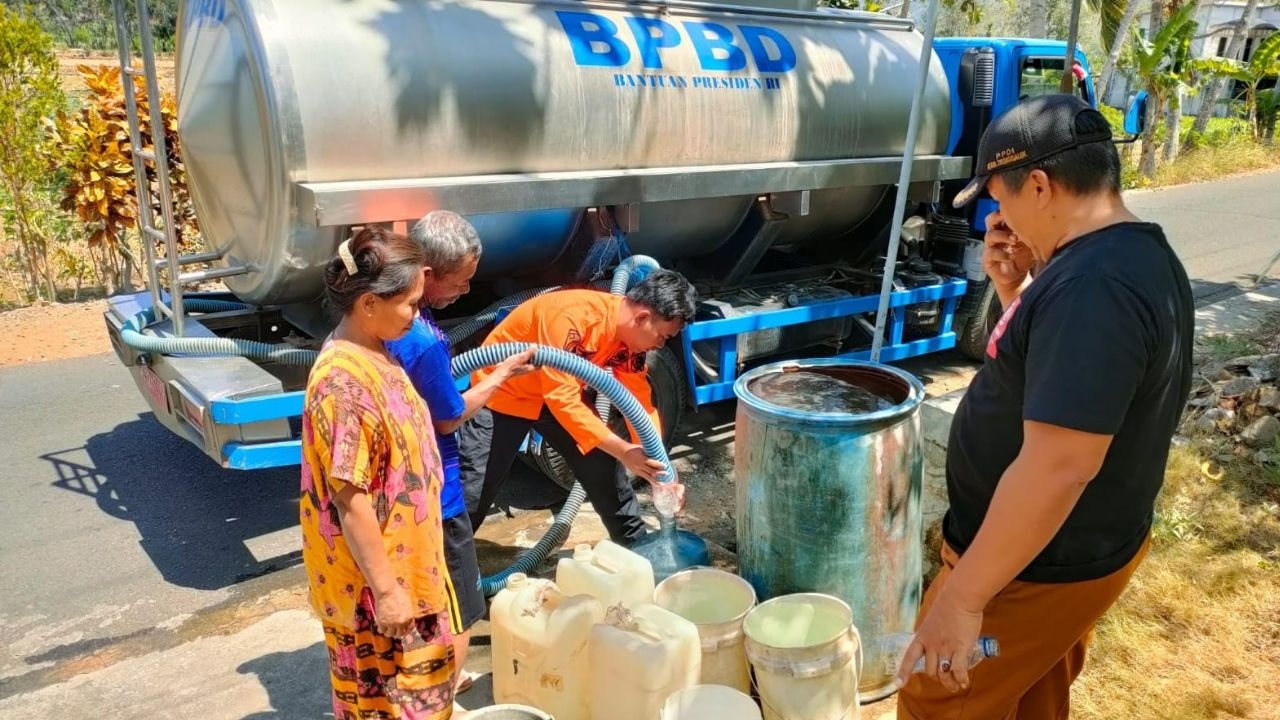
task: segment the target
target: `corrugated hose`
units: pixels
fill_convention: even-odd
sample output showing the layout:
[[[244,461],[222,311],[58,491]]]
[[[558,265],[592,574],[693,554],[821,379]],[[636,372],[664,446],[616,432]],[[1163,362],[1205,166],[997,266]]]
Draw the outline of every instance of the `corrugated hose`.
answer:
[[[674,480],[676,475],[660,436],[640,402],[607,371],[580,357],[559,349],[522,343],[505,343],[477,348],[454,358],[450,366],[456,380],[484,368],[490,367],[532,347],[536,347],[533,364],[553,368],[574,376],[597,391],[596,409],[602,420],[608,422],[611,404],[617,407],[634,429],[647,456],[662,463],[667,469],[664,482]],[[154,309],[149,308],[138,313],[125,322],[121,332],[122,342],[137,350],[165,354],[227,355],[291,365],[312,365],[319,352],[286,344],[271,344],[236,338],[161,337],[144,334],[143,330],[157,320]],[[545,535],[505,570],[481,580],[482,589],[487,598],[505,587],[508,578],[515,573],[529,574],[566,541],[575,518],[587,498],[581,484],[575,481],[567,499]],[[465,340],[494,319],[499,308],[516,305],[557,288],[552,287],[525,291],[505,298],[450,331],[450,340]],[[615,294],[624,294],[632,284],[660,266],[652,257],[634,255],[625,259],[614,272],[610,289]],[[221,312],[247,309],[252,306],[236,302],[193,298],[184,302],[184,309],[196,312]]]
[[[523,343],[503,343],[471,350],[455,358],[451,366],[454,377],[461,378],[476,370],[495,365],[530,348],[536,348],[533,363],[571,374],[610,400],[634,428],[646,455],[667,467],[666,481],[673,480],[675,473],[660,436],[640,402],[608,372],[581,357],[559,349]],[[566,540],[573,522],[586,497],[580,483],[575,482],[564,507],[558,512],[549,530],[535,546],[523,553],[513,565],[495,575],[482,578],[482,589],[487,597],[505,588],[507,578],[514,573],[530,574]]]

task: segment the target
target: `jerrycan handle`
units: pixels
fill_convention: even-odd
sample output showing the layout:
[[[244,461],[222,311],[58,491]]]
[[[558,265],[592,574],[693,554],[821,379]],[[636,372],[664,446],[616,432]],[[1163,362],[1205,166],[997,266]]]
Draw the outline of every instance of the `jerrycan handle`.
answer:
[[[665,638],[651,627],[649,623],[638,617],[628,608],[621,603],[608,608],[606,612],[605,623],[616,628],[641,635],[655,642],[662,642]]]
[[[585,564],[594,565],[610,573],[617,574],[620,572],[620,568],[609,562],[598,553],[589,545],[584,543],[576,546],[574,550],[574,559]]]
[[[549,607],[553,610],[563,602],[566,596],[552,583],[539,583],[530,600],[519,609],[522,616],[536,616],[545,608]],[[534,582],[524,574],[516,572],[508,580],[508,588],[514,590]]]

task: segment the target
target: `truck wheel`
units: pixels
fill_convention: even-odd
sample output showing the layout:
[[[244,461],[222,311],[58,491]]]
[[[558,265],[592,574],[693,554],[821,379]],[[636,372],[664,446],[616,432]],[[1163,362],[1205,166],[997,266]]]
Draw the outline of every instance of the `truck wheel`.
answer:
[[[972,298],[966,297],[962,300],[962,304],[971,306],[964,315],[957,333],[957,347],[966,357],[979,362],[983,361],[990,333],[998,322],[1002,311],[1002,307],[993,283],[984,282],[984,288]]]
[[[649,353],[647,360],[649,380],[652,392],[652,401],[658,412],[662,426],[662,437],[664,444],[669,447],[682,418],[689,399],[689,389],[681,361],[671,347],[667,346]]]
[[[651,401],[658,412],[662,428],[663,444],[669,446],[682,417],[688,397],[688,388],[680,361],[674,351],[668,346],[649,353],[647,358],[648,376],[651,388]],[[550,479],[567,490],[572,488],[575,478],[567,463],[554,449],[544,444],[534,465]],[[625,438],[631,437],[616,408],[612,411],[610,424],[618,435]]]

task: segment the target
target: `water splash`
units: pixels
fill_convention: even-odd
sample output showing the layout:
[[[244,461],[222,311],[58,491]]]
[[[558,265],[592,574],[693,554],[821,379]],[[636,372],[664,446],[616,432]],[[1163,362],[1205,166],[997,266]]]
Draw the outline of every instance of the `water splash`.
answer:
[[[690,531],[678,529],[674,516],[659,515],[660,527],[658,532],[649,534],[636,543],[631,549],[649,561],[654,571],[655,581],[660,582],[675,573],[690,567],[710,565],[709,553],[705,541]]]

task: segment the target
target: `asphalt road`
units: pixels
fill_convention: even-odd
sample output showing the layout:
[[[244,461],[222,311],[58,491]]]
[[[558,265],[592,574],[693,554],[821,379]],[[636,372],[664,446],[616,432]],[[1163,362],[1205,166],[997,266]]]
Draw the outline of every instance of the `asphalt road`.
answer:
[[[0,624],[7,638],[0,646],[0,696],[23,675],[39,672],[63,661],[233,599],[244,581],[290,563],[296,524],[297,469],[244,473],[224,472],[198,450],[157,425],[129,375],[112,354],[0,370],[0,411],[6,439],[0,445],[0,484],[5,494],[0,506],[0,562],[6,582],[0,583]],[[273,545],[286,548],[284,557],[274,557]]]
[[[6,582],[0,583],[0,698],[74,674],[78,658],[116,646],[138,648],[137,640],[232,604],[256,602],[270,586],[297,582],[296,468],[246,473],[219,470],[203,453],[156,425],[127,372],[111,354],[0,370],[0,411],[5,435],[0,447],[0,565]],[[1129,196],[1129,203],[1141,217],[1162,223],[1196,283],[1197,295],[1204,303],[1237,291],[1280,247],[1280,172]],[[940,357],[938,363],[955,363],[954,357]]]
[[[1214,302],[1237,293],[1251,283],[1254,277],[1280,249],[1280,172],[1268,172],[1215,182],[1126,194],[1127,205],[1141,218],[1160,223],[1191,278],[1198,304]],[[1280,263],[1271,269],[1270,277],[1280,276]]]

